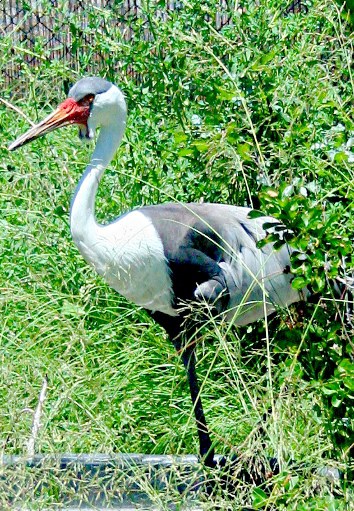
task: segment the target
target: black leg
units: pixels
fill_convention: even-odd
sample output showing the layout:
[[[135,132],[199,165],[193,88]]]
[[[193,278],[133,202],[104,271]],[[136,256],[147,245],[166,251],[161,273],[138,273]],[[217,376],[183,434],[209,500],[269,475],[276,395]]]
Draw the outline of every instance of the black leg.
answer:
[[[195,341],[193,337],[197,325],[190,320],[186,320],[182,317],[172,317],[158,312],[149,314],[166,330],[177,352],[181,354],[183,363],[186,369],[197,428],[199,440],[199,448],[200,456],[205,465],[212,468],[215,468],[214,453],[201,401],[200,390],[196,373],[195,348]]]
[[[214,451],[208,430],[201,399],[199,386],[196,373],[195,360],[195,352],[194,348],[186,347],[188,348],[182,349],[182,359],[187,372],[188,379],[197,428],[199,440],[200,452],[200,456],[206,466],[213,468],[215,467],[214,455]]]
[[[198,381],[196,372],[195,343],[195,336],[197,324],[189,318],[187,319],[181,316],[172,317],[159,312],[153,313],[149,313],[167,332],[177,352],[181,354],[183,363],[186,369],[198,434],[199,440],[199,449],[201,460],[205,466],[212,468],[219,467],[219,474],[218,483],[223,489],[233,493],[235,492],[235,485],[239,479],[249,483],[258,485],[264,483],[269,477],[268,473],[279,474],[278,461],[274,458],[269,460],[269,465],[264,463],[258,463],[254,466],[240,467],[240,460],[236,457],[223,458],[216,462],[214,458],[214,451],[208,429],[203,409]],[[214,481],[208,481],[206,485],[206,490],[209,495],[214,492]],[[237,479],[235,482],[235,472],[237,468]],[[265,421],[266,415],[263,420]]]

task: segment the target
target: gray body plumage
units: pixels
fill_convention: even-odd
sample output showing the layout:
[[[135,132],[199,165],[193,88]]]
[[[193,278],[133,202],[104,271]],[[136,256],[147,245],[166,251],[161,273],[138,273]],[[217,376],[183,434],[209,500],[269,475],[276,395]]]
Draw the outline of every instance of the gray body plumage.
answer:
[[[215,301],[219,312],[224,311],[228,319],[240,325],[247,324],[268,314],[278,306],[283,307],[300,299],[299,294],[291,285],[292,276],[289,274],[290,256],[288,247],[284,245],[281,249],[276,251],[271,243],[259,249],[256,243],[267,235],[262,224],[276,221],[268,216],[255,219],[249,219],[249,208],[226,205],[225,204],[163,204],[141,208],[139,211],[150,218],[162,242],[173,285],[175,308],[180,300],[206,299],[208,302]],[[223,295],[228,298],[217,301]]]

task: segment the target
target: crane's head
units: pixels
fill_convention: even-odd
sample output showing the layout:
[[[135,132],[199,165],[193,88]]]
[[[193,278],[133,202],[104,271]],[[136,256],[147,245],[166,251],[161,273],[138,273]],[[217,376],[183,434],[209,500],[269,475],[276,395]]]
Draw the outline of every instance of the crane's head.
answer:
[[[123,122],[125,122],[126,112],[126,106],[122,92],[114,85],[106,80],[96,77],[85,77],[77,82],[70,90],[67,99],[63,102],[47,117],[18,138],[9,146],[9,150],[13,150],[29,142],[54,130],[67,125],[76,124],[79,126],[79,135],[81,140],[91,140],[94,136],[97,125],[111,124],[111,117],[119,118]]]

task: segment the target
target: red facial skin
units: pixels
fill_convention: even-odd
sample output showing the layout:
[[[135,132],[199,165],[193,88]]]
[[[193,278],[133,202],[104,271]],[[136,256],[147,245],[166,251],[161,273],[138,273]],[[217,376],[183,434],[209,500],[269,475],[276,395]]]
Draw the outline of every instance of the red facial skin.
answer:
[[[34,126],[10,145],[9,149],[13,150],[23,145],[60,127],[70,124],[78,124],[87,127],[87,123],[90,113],[90,108],[94,99],[94,95],[88,95],[77,102],[72,98],[68,98],[58,106],[56,110],[41,122]]]
[[[90,114],[90,105],[93,101],[93,97],[88,96],[77,102],[72,98],[68,98],[62,103],[58,107],[56,113],[57,113],[56,117],[57,121],[61,120],[67,124],[81,124],[86,125],[88,118]]]

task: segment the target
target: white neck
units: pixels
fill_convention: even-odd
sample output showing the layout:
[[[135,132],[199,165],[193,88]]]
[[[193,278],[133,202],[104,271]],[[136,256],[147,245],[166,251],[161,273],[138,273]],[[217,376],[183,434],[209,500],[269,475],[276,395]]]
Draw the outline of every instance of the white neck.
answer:
[[[113,157],[122,138],[125,130],[126,110],[124,99],[122,94],[115,86],[113,91],[108,96],[108,102],[106,97],[95,103],[93,109],[94,115],[89,123],[89,130],[95,130],[97,122],[102,125],[95,149],[90,162],[85,171],[76,189],[72,202],[71,209],[70,222],[72,235],[75,242],[85,239],[88,233],[94,229],[97,225],[95,217],[95,203],[98,186],[105,170]],[[105,119],[102,123],[100,117]]]

